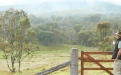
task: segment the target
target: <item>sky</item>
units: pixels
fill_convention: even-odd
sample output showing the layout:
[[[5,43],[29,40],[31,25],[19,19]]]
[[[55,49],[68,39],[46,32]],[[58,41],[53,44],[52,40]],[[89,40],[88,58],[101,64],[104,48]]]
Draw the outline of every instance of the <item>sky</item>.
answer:
[[[51,1],[52,2],[59,1],[63,1],[61,0],[0,0],[0,6],[9,5],[22,4],[35,4],[45,2]],[[85,0],[89,3],[92,3],[94,1],[103,1],[110,2],[121,5],[121,0]],[[76,0],[68,0],[71,1],[78,1]],[[66,1],[66,0],[62,0],[64,1]],[[77,0],[79,1],[81,0]]]

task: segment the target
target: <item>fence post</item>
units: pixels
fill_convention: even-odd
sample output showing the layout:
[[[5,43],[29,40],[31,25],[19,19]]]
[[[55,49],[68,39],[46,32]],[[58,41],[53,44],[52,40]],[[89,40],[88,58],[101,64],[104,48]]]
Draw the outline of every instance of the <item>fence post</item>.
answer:
[[[70,66],[70,75],[78,75],[78,49],[76,48],[71,48],[70,53],[70,61],[71,59]]]

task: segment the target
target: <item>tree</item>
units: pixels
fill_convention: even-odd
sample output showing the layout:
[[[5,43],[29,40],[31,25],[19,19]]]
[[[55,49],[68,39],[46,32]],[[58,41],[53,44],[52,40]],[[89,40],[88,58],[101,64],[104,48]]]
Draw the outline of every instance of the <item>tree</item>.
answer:
[[[98,32],[99,30],[100,38],[99,37],[100,41],[103,41],[104,39],[108,34],[108,31],[109,33],[111,26],[110,28],[110,23],[108,22],[104,22],[102,23],[98,23],[97,28]]]
[[[112,49],[113,47],[114,49],[114,45],[112,43],[112,39],[115,37],[111,36],[106,36],[103,41],[100,42],[98,48],[98,50],[103,51],[111,51]]]
[[[18,61],[19,67],[18,65],[18,70],[20,73],[20,68],[22,60],[28,55],[29,55],[31,51],[30,50],[32,46],[30,46],[33,40],[29,40],[32,39],[35,34],[34,32],[30,32],[32,31],[28,28],[30,28],[30,24],[27,13],[25,13],[22,9],[21,11],[15,10],[12,8],[9,9],[4,12],[1,12],[0,17],[0,21],[1,35],[0,42],[1,40],[0,46],[4,53],[5,58],[7,62],[8,67],[11,72],[15,72],[15,61]],[[13,67],[10,67],[10,66],[9,62],[8,64],[9,58],[10,55],[11,66]]]
[[[78,24],[74,25],[73,27],[76,33],[78,33],[81,29],[82,26]]]
[[[58,44],[62,42],[62,36],[60,35],[62,35],[59,30],[59,28],[57,24],[58,23],[53,23],[49,22],[51,23],[47,23],[45,24],[39,25],[36,27],[35,27],[34,31],[35,29],[37,39],[39,40],[40,44],[45,45]]]
[[[111,43],[110,43],[112,39],[111,40],[110,34],[112,33],[110,29],[111,27],[109,22],[102,22],[104,23],[99,23],[97,26],[97,30],[99,31],[100,37],[99,46],[99,50],[101,50],[105,51],[110,50],[112,46],[111,47]],[[110,32],[110,33],[109,34],[109,32]]]
[[[89,39],[92,39],[93,35],[93,31],[91,30],[81,30],[78,34],[78,43],[85,46],[95,46],[91,43],[93,42]]]
[[[85,22],[86,21],[93,22],[99,22],[99,21],[101,18],[101,14],[96,14],[94,15],[89,15],[86,17],[84,17]]]

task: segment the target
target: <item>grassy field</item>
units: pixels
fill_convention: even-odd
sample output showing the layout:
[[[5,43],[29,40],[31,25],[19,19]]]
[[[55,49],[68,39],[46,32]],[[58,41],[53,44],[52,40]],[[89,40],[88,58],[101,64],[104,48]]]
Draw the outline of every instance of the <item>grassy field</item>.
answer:
[[[13,73],[10,72],[7,67],[6,62],[3,58],[3,56],[2,58],[3,54],[0,50],[0,67],[3,67],[1,68],[0,69],[0,75],[32,75],[38,72],[40,72],[44,70],[48,69],[59,64],[61,64],[70,60],[70,49],[73,48],[78,48],[79,52],[79,57],[80,55],[80,53],[82,50],[87,51],[94,51],[97,49],[95,48],[88,47],[73,45],[55,45],[57,46],[53,45],[55,46],[40,46],[39,50],[36,50],[34,54],[33,52],[33,56],[29,56],[22,62],[21,69],[22,72],[20,73],[17,72]],[[66,67],[50,74],[48,75],[70,75],[69,69],[70,70],[69,66]],[[108,75],[103,73],[105,72],[101,71],[93,71],[95,72],[90,71],[86,71],[85,74],[86,75],[94,75],[98,74],[99,75],[98,73],[100,73],[100,75]],[[95,65],[91,65],[94,63],[88,63],[84,64],[90,66],[88,67],[92,66],[92,67]],[[108,64],[108,66],[110,66],[113,64]],[[17,64],[14,65],[17,67]],[[79,72],[80,70],[80,66],[79,67]],[[80,64],[80,62],[78,63]],[[107,65],[106,63],[105,65]]]

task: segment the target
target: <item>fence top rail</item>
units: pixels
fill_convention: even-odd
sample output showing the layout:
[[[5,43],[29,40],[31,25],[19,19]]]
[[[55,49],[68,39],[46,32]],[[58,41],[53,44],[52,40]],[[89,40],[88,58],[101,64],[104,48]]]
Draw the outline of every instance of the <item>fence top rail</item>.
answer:
[[[114,52],[88,52],[80,51],[83,52],[85,54],[112,54]]]

